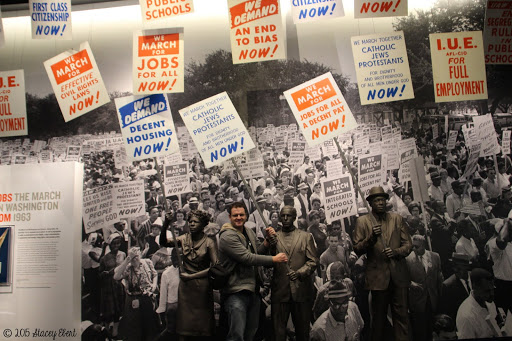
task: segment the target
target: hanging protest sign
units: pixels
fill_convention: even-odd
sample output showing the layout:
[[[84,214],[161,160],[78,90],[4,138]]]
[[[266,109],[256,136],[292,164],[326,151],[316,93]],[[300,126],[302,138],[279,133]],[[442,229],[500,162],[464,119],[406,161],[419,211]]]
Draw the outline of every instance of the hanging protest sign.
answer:
[[[383,17],[408,16],[408,0],[393,0],[389,1],[381,0],[354,0],[354,18],[366,18]]]
[[[180,0],[179,2],[174,0],[139,0],[143,22],[145,24],[149,24],[163,22],[167,19],[175,17],[180,15],[192,13],[194,12],[193,0]]]
[[[343,7],[343,4],[341,0],[331,0],[328,2],[311,1],[301,0],[291,0],[293,22],[296,24],[315,21],[328,19],[333,18],[342,17],[345,15]]]
[[[133,37],[133,86],[134,94],[138,95],[142,94],[175,93],[184,91],[184,41],[183,28],[174,28],[172,29],[149,30],[143,31],[135,31]]]
[[[414,93],[411,78],[405,42],[403,32],[399,31],[391,34],[376,34],[364,36],[356,36],[351,38],[353,54],[359,89],[360,100],[362,105],[389,102],[414,98]]]
[[[129,96],[115,99],[115,103],[118,113],[118,117],[125,146],[128,160],[133,161],[174,153],[179,150],[179,146],[173,121],[166,94],[156,94],[147,96]]]
[[[430,46],[432,57],[432,63],[434,84],[435,102],[441,102],[486,99],[488,98],[487,91],[486,71],[485,67],[482,35],[481,31],[468,31],[464,32],[457,32],[430,34]]]
[[[65,161],[79,161],[79,160],[81,153],[81,146],[68,146],[67,148],[66,157]]]
[[[512,64],[512,51],[511,47],[512,31],[510,28],[512,25],[511,15],[512,5],[512,1],[504,1],[488,0],[487,2],[484,25],[484,38],[485,64]]]
[[[3,25],[3,22],[1,10],[0,8],[0,48],[4,46],[5,44],[5,37]]]
[[[452,150],[455,148],[456,142],[458,135],[458,131],[454,130],[450,130],[449,133],[449,135],[447,143],[447,150]]]
[[[481,147],[480,156],[482,157],[491,156],[500,153],[500,147],[497,141],[497,136],[493,121],[491,113],[486,115],[473,116],[474,127],[477,138],[481,143]]]
[[[164,172],[165,196],[167,197],[172,195],[176,195],[184,193],[192,192],[190,187],[189,170],[189,166],[188,162],[164,165]]]
[[[334,221],[357,214],[357,203],[353,183],[350,174],[348,174],[335,178],[323,179],[321,183],[322,187],[322,192],[325,197],[325,214],[327,223],[330,224]]]
[[[331,73],[329,72],[284,92],[284,95],[300,127],[302,133],[310,146],[318,144],[351,130],[357,127],[357,123],[353,115],[335,81]]]
[[[104,84],[88,42],[85,42],[80,45],[80,51],[69,50],[43,62],[48,75],[65,121],[67,122],[109,102],[110,98]]]
[[[358,183],[360,188],[365,198],[368,195],[369,191],[372,187],[378,186],[382,186],[386,181],[386,176],[387,168],[386,170],[387,160],[385,154],[376,154],[372,155],[368,155],[360,156],[358,161]]]
[[[249,133],[240,118],[227,93],[223,92],[181,110],[179,112],[207,168],[217,165],[235,156],[248,151],[255,147]]]
[[[0,72],[0,100],[0,137],[4,137],[26,135],[28,134],[27,120],[25,87],[24,72],[23,70],[14,70],[8,71]]]
[[[30,0],[29,3],[30,14],[32,29],[32,39],[59,39],[70,40],[72,39],[71,18],[71,0]]]
[[[286,38],[282,24],[280,4],[278,0],[228,0],[230,25],[230,33],[233,64],[247,63],[270,60],[286,59]]]
[[[511,152],[511,148],[510,144],[511,140],[511,134],[512,132],[509,130],[505,130],[504,132],[503,130],[502,145],[502,152],[504,155],[512,153]]]

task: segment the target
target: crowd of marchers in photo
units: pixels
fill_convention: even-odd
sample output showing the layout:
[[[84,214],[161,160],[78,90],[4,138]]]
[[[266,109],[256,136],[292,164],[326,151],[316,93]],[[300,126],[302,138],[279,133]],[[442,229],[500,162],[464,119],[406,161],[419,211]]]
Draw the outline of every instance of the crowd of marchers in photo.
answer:
[[[479,159],[475,173],[462,178],[469,155],[461,133],[453,150],[447,150],[445,133],[433,140],[430,133],[414,129],[403,132],[403,138],[415,136],[418,154],[424,158],[429,200],[421,204],[413,195],[410,182],[400,181],[397,171],[391,172],[379,195],[368,198],[372,213],[361,204],[356,215],[327,224],[320,182],[326,175],[326,161],[340,155],[323,156],[312,161],[307,154],[302,165],[294,168],[288,164],[289,151],[276,152],[272,142],[259,143],[259,149],[272,151],[262,155],[266,175],[249,181],[255,200],[237,172],[219,167],[205,168],[197,153],[189,159],[191,192],[165,198],[157,175],[159,170],[152,158],[116,170],[112,150],[95,151],[83,159],[85,166],[84,190],[109,183],[145,179],[147,214],[83,235],[82,252],[83,282],[83,327],[85,336],[123,340],[177,340],[181,339],[234,340],[429,340],[483,338],[507,335],[500,329],[505,325],[507,312],[512,310],[512,257],[510,212],[512,208],[510,181],[511,160],[507,155]],[[381,244],[385,257],[379,260],[392,267],[402,263],[407,274],[404,294],[405,316],[398,317],[396,309],[378,309],[381,291],[388,292],[398,282],[389,271],[383,275],[384,287],[373,286],[369,282],[376,265],[372,257],[381,237],[392,224],[385,222],[389,218],[403,232],[397,246]],[[213,290],[208,278],[209,269],[219,262],[230,269],[231,279],[221,290]],[[372,214],[380,228],[361,235],[364,219]],[[349,142],[343,146],[351,166],[357,175],[357,156]],[[379,219],[375,207],[383,198],[386,218]],[[291,231],[300,231],[300,241],[293,251]],[[234,293],[247,293],[247,297],[232,299]],[[243,313],[236,315],[237,303]]]

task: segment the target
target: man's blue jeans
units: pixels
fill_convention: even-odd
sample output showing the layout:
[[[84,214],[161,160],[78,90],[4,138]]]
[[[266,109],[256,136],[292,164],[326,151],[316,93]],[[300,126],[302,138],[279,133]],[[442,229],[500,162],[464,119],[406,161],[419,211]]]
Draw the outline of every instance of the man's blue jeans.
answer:
[[[224,301],[224,308],[226,312],[228,321],[228,329],[227,341],[252,341],[258,328],[260,305],[260,298],[258,294],[245,290],[240,292],[229,294]]]

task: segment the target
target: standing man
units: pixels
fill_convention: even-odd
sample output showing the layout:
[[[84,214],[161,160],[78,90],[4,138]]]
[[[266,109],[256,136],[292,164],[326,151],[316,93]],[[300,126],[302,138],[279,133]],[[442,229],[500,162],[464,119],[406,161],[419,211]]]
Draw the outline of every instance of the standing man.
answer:
[[[295,227],[294,222],[298,214],[293,206],[284,206],[280,213],[280,220],[282,224],[282,230],[277,233],[278,243],[271,247],[273,253],[283,252],[288,256],[288,263],[275,264],[271,286],[271,312],[274,331],[275,341],[286,341],[286,328],[290,313],[295,327],[296,341],[309,341],[310,325],[312,314],[312,307],[314,299],[314,291],[312,274],[316,271],[318,261],[317,252],[312,235]]]
[[[257,266],[271,266],[275,263],[281,263],[289,261],[287,257],[283,252],[273,256],[258,254],[268,250],[270,244],[267,238],[261,245],[252,230],[244,226],[247,219],[247,212],[245,206],[239,202],[234,202],[229,210],[230,223],[224,224],[220,232],[219,249],[219,259],[226,269],[233,269],[227,285],[221,290],[223,306],[227,316],[228,330],[226,341],[252,341],[257,330],[258,326],[260,307],[259,287],[262,280]],[[267,237],[275,234],[274,228],[267,228]]]
[[[443,282],[443,277],[440,258],[437,253],[426,250],[425,245],[426,244],[424,236],[418,235],[412,236],[412,243],[413,251],[406,258],[406,260],[411,278],[411,285],[409,289],[409,307],[413,337],[414,341],[425,341],[430,340],[433,330],[434,315],[437,311],[439,301]]]
[[[354,250],[359,255],[367,254],[367,263],[365,272],[366,280],[366,288],[372,292],[372,331],[371,340],[377,341],[382,339],[388,308],[391,305],[395,341],[408,341],[408,307],[407,302],[410,279],[405,257],[410,253],[412,246],[411,238],[401,216],[395,213],[386,213],[386,202],[389,196],[382,187],[372,187],[366,199],[372,208],[372,212],[357,219],[354,234]]]

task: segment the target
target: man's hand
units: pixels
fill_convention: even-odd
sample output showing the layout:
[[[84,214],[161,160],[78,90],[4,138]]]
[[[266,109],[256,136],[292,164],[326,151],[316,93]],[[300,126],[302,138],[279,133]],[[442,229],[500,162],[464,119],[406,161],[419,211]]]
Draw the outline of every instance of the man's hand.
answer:
[[[375,238],[376,238],[382,234],[382,232],[381,225],[375,225],[372,230],[373,234],[372,236]]]
[[[267,247],[270,245],[272,245],[272,246],[277,244],[277,238],[275,230],[274,231],[273,227],[269,227],[267,228],[266,229],[266,237],[264,243],[266,248]]]
[[[390,259],[394,257],[395,255],[394,251],[390,248],[388,247],[384,249],[383,250],[382,252]]]
[[[289,270],[291,271],[287,273],[288,276],[291,281],[294,281],[298,279],[298,275],[296,271],[292,270]]]
[[[285,253],[280,253],[272,257],[273,262],[276,263],[283,263],[288,261],[288,258]]]

